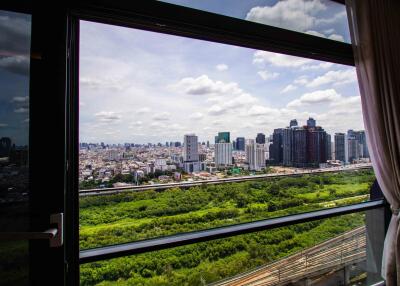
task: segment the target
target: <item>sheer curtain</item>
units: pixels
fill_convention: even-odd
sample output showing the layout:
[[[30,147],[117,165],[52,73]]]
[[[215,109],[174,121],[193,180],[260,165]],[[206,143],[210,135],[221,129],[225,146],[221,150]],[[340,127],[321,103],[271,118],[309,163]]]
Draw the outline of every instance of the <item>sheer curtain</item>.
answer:
[[[393,215],[386,235],[384,249],[382,265],[382,275],[388,286],[400,285],[400,232],[399,225],[400,217],[399,213],[400,201],[400,60],[400,0],[346,0],[356,66],[360,89],[364,121],[369,149],[375,173],[380,186],[387,200],[391,205]]]

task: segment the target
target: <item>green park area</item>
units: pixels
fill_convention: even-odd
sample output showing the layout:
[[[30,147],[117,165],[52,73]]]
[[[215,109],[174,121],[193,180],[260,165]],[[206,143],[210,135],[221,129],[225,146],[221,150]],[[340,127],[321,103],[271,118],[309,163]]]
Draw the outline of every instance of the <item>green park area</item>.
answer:
[[[86,249],[211,228],[287,215],[360,202],[368,200],[369,190],[375,178],[372,170],[357,170],[344,172],[274,178],[260,180],[193,187],[185,189],[173,188],[160,192],[153,190],[123,193],[114,195],[89,196],[80,198],[80,248]],[[294,253],[364,224],[364,212],[348,215],[228,238],[126,257],[81,265],[81,285],[203,285],[226,278]]]

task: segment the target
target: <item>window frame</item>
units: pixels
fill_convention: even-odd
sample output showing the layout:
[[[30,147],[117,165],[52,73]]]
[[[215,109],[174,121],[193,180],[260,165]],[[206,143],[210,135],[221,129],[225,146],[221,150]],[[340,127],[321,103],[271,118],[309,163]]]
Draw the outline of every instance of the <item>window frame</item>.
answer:
[[[66,186],[66,209],[70,211],[66,218],[66,251],[66,259],[68,263],[67,280],[67,285],[78,285],[80,280],[79,273],[80,264],[185,245],[290,225],[379,208],[386,208],[385,223],[390,213],[388,205],[384,199],[374,200],[347,206],[328,209],[216,228],[115,245],[86,250],[79,250],[79,82],[79,24],[80,20],[90,21],[203,40],[256,49],[347,65],[354,66],[354,58],[351,44],[339,42],[302,33],[265,25],[194,9],[157,1],[144,1],[139,4],[133,2],[121,0],[102,0],[98,1],[90,0],[85,0],[68,8],[67,43],[67,97],[66,101],[67,129],[66,155],[67,159]],[[343,4],[342,0],[331,0]]]

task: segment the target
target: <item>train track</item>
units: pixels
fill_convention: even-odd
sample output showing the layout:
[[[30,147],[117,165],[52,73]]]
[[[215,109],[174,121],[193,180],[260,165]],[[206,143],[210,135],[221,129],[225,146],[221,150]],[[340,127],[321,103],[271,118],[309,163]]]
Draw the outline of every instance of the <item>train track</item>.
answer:
[[[366,259],[366,235],[365,226],[350,231],[312,247],[269,264],[224,280],[209,285],[212,286],[262,286],[283,285],[292,281],[296,281],[304,278],[342,268],[347,265],[359,262]]]

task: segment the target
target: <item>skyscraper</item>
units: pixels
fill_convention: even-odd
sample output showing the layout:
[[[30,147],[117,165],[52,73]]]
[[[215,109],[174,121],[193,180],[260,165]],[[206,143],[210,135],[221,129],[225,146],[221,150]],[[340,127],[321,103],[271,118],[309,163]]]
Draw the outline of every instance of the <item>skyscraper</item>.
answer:
[[[198,137],[194,134],[186,134],[188,135],[184,135],[184,141],[183,156],[183,160],[187,162],[190,162],[199,161],[198,144]]]
[[[265,134],[261,133],[258,133],[256,137],[256,143],[261,144],[265,144],[266,140],[265,139]]]
[[[216,143],[215,146],[215,163],[217,167],[227,166],[232,165],[232,153],[233,145],[230,143]]]
[[[307,129],[301,128],[295,128],[293,132],[293,166],[298,167],[303,167],[307,166]]]
[[[281,164],[283,160],[283,148],[282,144],[283,138],[283,129],[281,128],[277,128],[279,129],[274,129],[273,136],[272,143],[269,147],[269,155],[271,163],[276,164]]]
[[[348,161],[348,152],[347,135],[343,133],[335,133],[334,137],[335,149],[335,160],[338,160],[344,163],[347,163]]]
[[[251,170],[258,171],[265,167],[265,145],[263,144],[259,144],[253,139],[248,139],[246,142],[246,147],[245,145],[246,153],[246,160],[249,165],[249,169]]]
[[[307,121],[307,127],[316,127],[316,121],[312,118],[310,117]]]
[[[220,132],[219,131],[218,136],[215,137],[216,142],[214,143],[230,143],[230,132]]]
[[[292,119],[290,122],[290,127],[297,127],[298,125],[297,119]]]
[[[283,162],[283,165],[287,166],[291,166],[293,161],[293,152],[294,148],[293,143],[293,136],[294,128],[291,127],[283,129],[282,140],[282,150],[283,154],[282,158]],[[293,119],[290,124],[292,125],[292,124]]]
[[[243,137],[237,137],[236,140],[236,150],[243,151],[245,151],[245,138]]]

